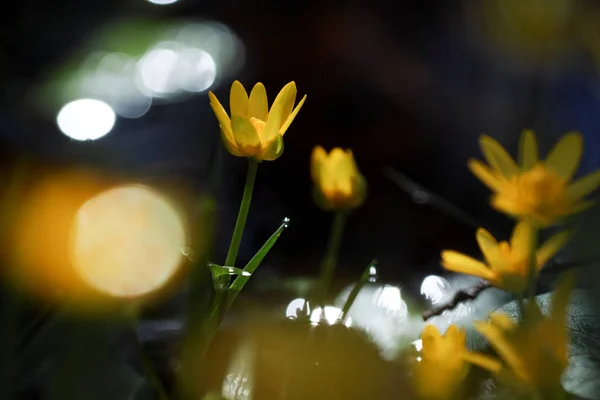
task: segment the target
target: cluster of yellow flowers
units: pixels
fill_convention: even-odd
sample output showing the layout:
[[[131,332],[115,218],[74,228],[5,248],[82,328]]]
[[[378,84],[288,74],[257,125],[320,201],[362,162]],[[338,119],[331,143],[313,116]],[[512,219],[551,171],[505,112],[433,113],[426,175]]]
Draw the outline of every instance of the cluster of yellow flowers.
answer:
[[[583,142],[580,133],[568,133],[556,144],[544,161],[539,161],[535,135],[528,129],[522,133],[519,166],[497,141],[483,134],[480,145],[488,166],[477,160],[469,160],[469,169],[494,192],[490,204],[496,209],[518,220],[510,241],[497,241],[487,230],[480,228],[475,235],[486,262],[480,261],[452,250],[442,251],[442,265],[445,269],[483,278],[497,288],[519,295],[531,292],[539,271],[566,242],[571,234],[563,231],[553,236],[541,246],[537,247],[537,234],[540,229],[560,223],[567,217],[589,207],[592,203],[582,199],[600,185],[600,170],[570,183],[578,167],[583,149]],[[494,373],[500,379],[536,399],[566,399],[567,395],[560,385],[561,377],[568,363],[568,336],[566,322],[566,313],[570,294],[574,285],[574,275],[569,274],[561,278],[552,296],[550,315],[544,315],[533,298],[522,304],[521,322],[517,324],[505,314],[498,312],[492,313],[488,322],[477,321],[474,328],[485,336],[500,358],[469,352],[466,347],[464,331],[452,325],[444,335],[431,325],[426,326],[422,334],[423,345],[420,363],[416,367],[415,390],[424,399],[438,400],[460,398],[461,385],[471,363]]]
[[[447,270],[476,276],[486,280],[495,287],[529,299],[520,301],[522,316],[518,325],[503,313],[493,313],[488,322],[475,322],[475,329],[486,337],[500,358],[467,351],[465,330],[452,325],[443,336],[434,325],[427,325],[422,333],[421,359],[414,367],[414,386],[416,394],[424,400],[446,400],[462,398],[463,384],[472,364],[493,372],[499,378],[538,399],[564,399],[566,394],[560,385],[560,378],[567,365],[567,343],[566,310],[575,279],[569,274],[561,279],[553,295],[550,314],[545,316],[533,298],[533,291],[539,271],[564,246],[571,234],[566,231],[560,232],[538,247],[538,234],[541,229],[559,224],[567,217],[590,207],[592,203],[583,199],[600,185],[600,170],[571,183],[580,161],[583,149],[582,136],[578,133],[568,133],[555,146],[544,161],[539,160],[536,140],[533,132],[526,130],[521,137],[520,165],[491,137],[483,135],[480,141],[481,150],[488,164],[475,160],[469,160],[469,169],[494,192],[490,204],[497,210],[518,220],[509,241],[498,241],[484,228],[477,229],[476,238],[486,261],[480,261],[452,250],[442,251],[441,264]],[[209,94],[210,102],[219,122],[224,146],[233,155],[257,162],[276,160],[283,152],[283,136],[303,105],[306,96],[294,107],[297,90],[294,82],[288,83],[279,93],[269,110],[265,87],[260,83],[255,85],[249,96],[240,82],[235,81],[230,89],[230,117],[214,94]],[[366,182],[357,167],[352,151],[335,148],[328,154],[321,146],[315,146],[311,159],[311,175],[315,189],[315,200],[322,208],[342,215],[362,204],[366,195]],[[326,259],[323,277],[325,288],[335,265],[335,249]]]
[[[305,102],[306,96],[294,107],[297,91],[295,83],[291,82],[282,88],[269,110],[266,91],[263,83],[256,83],[249,96],[243,86],[238,80],[231,85],[230,98],[230,117],[214,94],[209,92],[210,104],[220,124],[222,141],[228,152],[235,156],[250,158],[258,162],[275,160],[284,152],[283,136]],[[311,162],[311,175],[315,185],[315,198],[318,205],[327,210],[351,210],[361,205],[364,200],[366,192],[366,184],[357,167],[352,151],[335,148],[328,154],[321,146],[316,146],[313,150]]]

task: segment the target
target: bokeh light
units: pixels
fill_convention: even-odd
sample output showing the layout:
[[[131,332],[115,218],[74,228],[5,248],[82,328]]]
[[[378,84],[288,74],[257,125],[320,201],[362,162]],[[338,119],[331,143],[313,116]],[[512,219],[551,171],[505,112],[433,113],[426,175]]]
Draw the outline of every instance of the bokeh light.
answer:
[[[161,287],[175,274],[182,260],[182,249],[186,244],[186,234],[183,220],[171,204],[149,188],[136,185],[128,185],[111,189],[96,196],[86,202],[76,213],[71,234],[70,253],[73,266],[83,280],[101,292],[118,297],[133,297],[145,294]]]
[[[113,128],[116,120],[116,116],[114,111],[109,105],[102,101],[94,99],[79,99],[66,104],[59,112],[57,118],[57,123],[60,130],[66,135],[73,139],[81,141],[88,140],[96,140],[108,134]]]
[[[292,319],[296,319],[298,316],[299,311],[303,310],[306,305],[306,309],[307,313],[310,313],[310,306],[305,299],[301,298],[297,298],[297,299],[292,300],[287,307],[286,312],[286,317]]]
[[[450,283],[445,279],[441,277],[433,275],[430,275],[425,278],[422,283],[420,290],[421,295],[425,296],[426,299],[430,300],[433,304],[437,304],[447,298],[450,294],[452,290]]]
[[[137,59],[124,53],[115,53],[117,52],[104,55],[96,68],[93,68],[89,74],[83,77],[83,82],[87,87],[84,88],[88,90],[111,105],[115,112],[119,115],[126,118],[137,118],[142,116],[149,110],[152,103],[152,92],[142,85],[139,85],[136,79],[138,72]]]
[[[204,50],[198,48],[188,47],[179,42],[163,42],[147,52],[139,62],[140,76],[140,82],[157,96],[171,95],[180,91],[199,92],[204,91],[211,87],[217,75],[217,66],[212,56]]]
[[[343,311],[339,308],[331,306],[325,306],[324,309],[320,307],[313,310],[311,314],[310,319],[311,323],[316,324],[322,323],[324,322],[330,325],[337,323]],[[349,327],[352,325],[352,318],[345,318],[345,320],[340,322]]]
[[[150,3],[158,5],[168,5],[176,3],[179,0],[148,0]]]
[[[374,283],[365,286],[360,290],[347,315],[353,320],[353,325],[367,332],[375,344],[380,348],[382,357],[393,360],[399,350],[402,337],[407,336],[408,320],[408,308],[401,296],[401,288],[391,285],[382,285]],[[353,284],[343,290],[336,299],[335,305],[343,308],[353,287]]]

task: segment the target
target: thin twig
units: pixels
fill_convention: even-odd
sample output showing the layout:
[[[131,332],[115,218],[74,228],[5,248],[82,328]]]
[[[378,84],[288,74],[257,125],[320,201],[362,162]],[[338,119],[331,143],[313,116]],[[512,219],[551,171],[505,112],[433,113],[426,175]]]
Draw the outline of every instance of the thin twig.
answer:
[[[471,287],[466,289],[462,289],[456,292],[452,298],[447,302],[438,306],[432,308],[428,310],[423,313],[423,320],[427,321],[429,319],[435,316],[441,315],[445,311],[454,309],[457,305],[466,301],[473,300],[483,291],[491,287],[490,283],[482,280],[475,285]]]
[[[449,301],[434,307],[424,312],[422,316],[425,321],[435,316],[441,315],[444,311],[453,309],[461,303],[474,300],[478,297],[481,292],[491,287],[490,283],[482,280],[470,288],[458,290],[453,297]],[[570,270],[588,265],[595,260],[600,260],[600,257],[596,256],[587,260],[571,261],[552,261],[546,264],[539,274],[544,275],[559,274]],[[536,290],[535,295],[540,293]]]
[[[410,195],[415,203],[428,205],[453,218],[457,221],[465,225],[470,226],[477,230],[482,224],[475,218],[456,205],[451,203],[427,188],[415,182],[399,171],[391,167],[388,167],[383,170],[385,176],[405,192]]]

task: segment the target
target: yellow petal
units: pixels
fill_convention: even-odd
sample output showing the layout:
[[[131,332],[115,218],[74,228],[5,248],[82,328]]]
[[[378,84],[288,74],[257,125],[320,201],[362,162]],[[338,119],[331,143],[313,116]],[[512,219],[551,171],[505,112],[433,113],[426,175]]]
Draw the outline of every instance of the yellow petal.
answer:
[[[556,144],[550,152],[545,161],[545,165],[556,173],[562,178],[569,181],[576,171],[579,165],[583,149],[583,139],[581,134],[576,132],[572,132],[563,136]]]
[[[579,179],[574,182],[568,186],[567,191],[567,195],[571,201],[575,201],[586,196],[595,190],[600,186],[600,169]]]
[[[442,262],[441,263],[442,267],[449,271],[476,276],[488,280],[494,280],[495,276],[494,272],[488,268],[485,264],[470,257],[452,250],[446,250],[441,253]]]
[[[247,119],[237,116],[232,116],[232,125],[235,141],[239,150],[249,156],[257,155],[261,150],[261,141],[253,125]]]
[[[480,353],[465,352],[462,356],[464,361],[470,363],[494,373],[498,373],[502,368],[502,362],[496,358],[491,356]]]
[[[511,237],[510,242],[511,251],[512,255],[518,259],[527,258],[531,252],[531,242],[533,231],[533,226],[529,223],[525,221],[521,221],[516,225],[514,229]]]
[[[426,324],[421,334],[421,339],[424,341],[433,340],[441,338],[441,334],[436,326],[431,324]]]
[[[512,321],[508,315],[502,312],[495,312],[490,315],[489,319],[489,323],[494,326],[506,333],[512,332],[517,329],[517,325]]]
[[[478,160],[474,159],[469,159],[468,166],[472,173],[494,192],[498,192],[502,189],[502,185],[500,179],[484,164]]]
[[[289,102],[292,97],[295,99],[296,91],[295,82],[290,82],[279,92],[270,109],[268,119],[263,132],[263,137],[268,141],[272,140],[275,136],[280,135],[279,130],[285,120],[289,114],[289,110],[286,115],[284,113],[287,108]]]
[[[311,177],[314,182],[317,183],[320,181],[320,172],[322,168],[323,164],[327,158],[327,153],[322,146],[317,145],[313,149],[311,156]]]
[[[250,94],[249,101],[248,115],[250,118],[253,117],[266,122],[268,118],[268,102],[266,90],[263,84],[259,82],[253,88]]]
[[[305,101],[307,96],[305,95],[287,118],[283,124],[280,129],[280,133],[281,135],[285,134],[285,133],[295,118],[302,107]]]
[[[486,260],[489,264],[493,265],[497,259],[498,255],[498,243],[491,233],[486,230],[482,228],[479,228],[476,233],[476,239],[481,250]]]
[[[218,120],[220,125],[224,132],[223,132],[230,141],[233,142],[233,135],[231,127],[231,121],[224,108],[212,91],[209,91],[209,99],[210,105]]]
[[[480,146],[485,157],[491,167],[496,171],[506,178],[510,178],[519,174],[520,172],[519,168],[512,158],[500,144],[494,139],[486,135],[482,135],[480,138]]]
[[[538,148],[535,136],[532,130],[524,130],[522,133],[520,143],[520,160],[522,169],[526,171],[531,169],[537,163],[538,159]]]
[[[223,128],[221,128],[220,133],[221,131],[221,136],[223,144],[227,151],[231,154],[238,157],[245,157],[246,155],[238,149],[237,144],[229,138],[227,134],[225,133]]]
[[[290,82],[287,96],[285,97],[285,101],[282,107],[282,111],[283,119],[281,123],[278,128],[282,128],[281,127],[291,113],[294,107],[295,101],[296,100],[297,90],[295,82]]]
[[[522,376],[527,374],[527,370],[518,349],[514,345],[503,333],[503,332],[496,327],[488,323],[481,321],[476,321],[474,324],[475,329],[485,337],[498,354],[504,361],[517,375]]]
[[[232,117],[237,116],[248,118],[248,108],[249,102],[248,95],[245,89],[241,83],[237,80],[232,83],[230,94],[230,112]]]
[[[570,239],[572,235],[570,232],[564,231],[555,235],[550,238],[538,249],[536,257],[537,257],[538,268],[540,268],[546,264],[566,243]]]
[[[466,351],[466,330],[461,328],[454,324],[451,324],[447,329],[444,335],[444,337],[446,340],[447,347],[450,349],[456,349],[453,351]]]
[[[261,160],[272,161],[280,157],[283,152],[284,148],[284,142],[282,136],[277,136],[271,143],[267,144],[263,151],[256,157],[257,160]]]

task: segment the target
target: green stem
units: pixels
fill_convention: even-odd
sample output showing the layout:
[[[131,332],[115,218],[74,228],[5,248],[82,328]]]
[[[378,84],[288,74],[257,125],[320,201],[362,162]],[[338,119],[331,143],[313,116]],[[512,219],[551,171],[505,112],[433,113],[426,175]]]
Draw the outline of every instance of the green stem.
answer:
[[[536,272],[537,266],[537,256],[536,256],[538,244],[538,239],[539,233],[537,227],[533,226],[531,231],[530,244],[530,249],[528,262],[527,269],[527,283],[525,295],[527,299],[533,299],[535,296],[537,285],[537,276]]]
[[[235,267],[235,265],[248,215],[258,167],[258,162],[248,158],[248,168],[244,190],[236,222],[234,230],[224,266],[229,267]],[[230,276],[224,275],[218,279],[218,284],[216,290],[216,305],[224,305],[227,301]],[[219,321],[222,319],[226,306],[217,306]]]
[[[348,298],[345,303],[339,318],[340,321],[344,321],[354,302],[360,291],[369,280],[372,275],[370,270],[377,265],[377,260],[373,259],[363,273],[358,283],[354,285],[350,293]]]
[[[323,309],[324,308],[338,259],[345,224],[347,216],[346,212],[337,212],[334,217],[333,224],[329,239],[327,250],[321,266],[319,282],[318,281],[319,288],[317,301]]]
[[[258,165],[256,161],[249,159],[247,175],[243,195],[231,241],[224,265],[234,267],[237,257],[246,222],[250,206]]]

